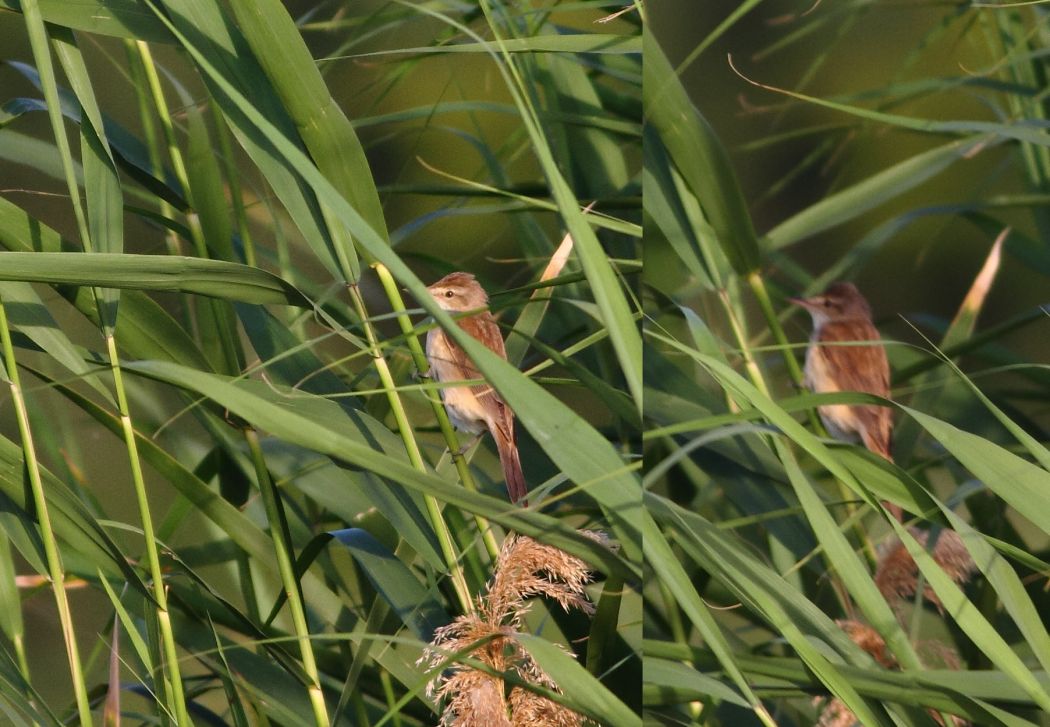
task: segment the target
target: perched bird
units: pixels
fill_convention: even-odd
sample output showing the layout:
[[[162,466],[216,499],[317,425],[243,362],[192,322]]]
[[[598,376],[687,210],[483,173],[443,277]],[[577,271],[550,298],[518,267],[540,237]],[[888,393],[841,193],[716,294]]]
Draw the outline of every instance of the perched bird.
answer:
[[[888,360],[878,332],[873,324],[871,310],[867,301],[852,283],[838,282],[832,284],[821,294],[805,299],[791,298],[791,302],[804,308],[812,315],[813,331],[807,351],[804,371],[806,386],[816,393],[847,391],[870,393],[885,398],[890,397]],[[844,441],[860,441],[868,449],[892,462],[890,447],[893,414],[887,406],[832,404],[817,407],[822,421],[831,436]],[[887,502],[887,506],[900,519],[900,507]],[[847,345],[853,342],[866,342],[872,345]]]
[[[487,429],[494,437],[510,500],[526,504],[527,485],[522,470],[514,429],[514,415],[498,393],[487,384],[442,387],[441,393],[442,400],[451,422],[458,429],[479,435]],[[487,309],[488,295],[472,274],[455,271],[426,288],[441,308],[454,313],[479,310],[476,314],[459,318],[457,322],[461,328],[503,359],[507,359],[503,337],[492,314]],[[426,352],[433,378],[442,383],[458,382],[483,378],[465,351],[440,328],[433,328],[427,335]]]

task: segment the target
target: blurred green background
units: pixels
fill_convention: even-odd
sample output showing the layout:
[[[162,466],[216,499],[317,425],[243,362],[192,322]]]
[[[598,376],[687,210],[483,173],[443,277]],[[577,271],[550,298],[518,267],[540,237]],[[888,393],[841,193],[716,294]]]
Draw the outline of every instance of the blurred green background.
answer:
[[[997,60],[987,54],[986,34],[976,16],[997,11],[955,9],[934,3],[815,3],[810,3],[773,0],[761,3],[680,71],[687,90],[729,149],[760,235],[808,206],[891,165],[951,140],[949,135],[913,132],[870,122],[756,87],[753,82],[911,117],[938,120],[995,120],[996,110],[988,100],[997,79],[990,76]],[[1015,162],[1019,150],[1003,145],[983,151],[850,221],[793,244],[787,254],[816,276],[878,226],[910,213],[924,210],[877,247],[850,275],[869,299],[885,336],[914,342],[919,340],[899,316],[924,326],[932,316],[942,321],[951,318],[987,255],[995,235],[976,227],[950,206],[1026,193],[1046,195],[1046,189],[1032,188]],[[741,4],[733,2],[692,3],[687,0],[664,0],[653,7],[650,26],[676,67]],[[1007,255],[983,313],[981,324],[988,327],[1046,302],[1046,273]],[[1005,202],[990,209],[995,219],[1032,239],[1032,255],[1050,253],[1030,209]],[[1047,329],[1039,324],[1007,336],[1003,342],[1033,361],[1047,360]],[[674,261],[649,258],[648,277],[673,275]],[[768,271],[787,296],[799,292],[798,283],[776,270]],[[799,340],[808,329],[808,321],[796,314],[792,327]]]

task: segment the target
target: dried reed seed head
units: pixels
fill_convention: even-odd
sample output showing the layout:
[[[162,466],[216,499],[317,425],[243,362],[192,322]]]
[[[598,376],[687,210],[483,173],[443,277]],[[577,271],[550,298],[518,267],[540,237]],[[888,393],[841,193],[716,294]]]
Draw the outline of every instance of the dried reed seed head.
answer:
[[[515,687],[510,693],[510,702],[514,727],[533,727],[540,725],[547,727],[580,727],[583,723],[583,717],[576,712],[546,698],[519,687]]]
[[[895,539],[883,553],[876,568],[875,581],[884,598],[893,605],[914,595],[917,589],[919,568],[901,541]],[[931,554],[934,560],[955,583],[962,585],[969,581],[975,569],[975,564],[957,532],[949,529],[941,529],[938,535]],[[927,548],[930,533],[909,527],[909,531],[922,548]],[[927,583],[922,594],[939,609],[943,610],[941,600]]]
[[[836,698],[829,701],[826,706],[821,712],[816,727],[853,727],[858,724],[856,716],[846,707],[845,703]],[[814,702],[821,702],[825,698],[816,698]]]
[[[853,712],[848,709],[844,702],[836,698],[829,701],[827,705],[822,711],[816,727],[861,727],[861,723]],[[971,727],[971,723],[967,720],[955,715],[950,715],[952,727]],[[939,712],[927,710],[928,714],[936,724],[944,727],[944,722]],[[824,698],[816,698],[814,702],[820,702]]]
[[[450,624],[436,628],[432,640],[416,664],[426,663],[429,668],[436,668],[445,658],[449,653],[463,650],[479,640],[499,632],[499,628],[494,628],[490,623],[481,619],[475,614],[467,614],[456,617]]]
[[[895,668],[897,663],[893,656],[886,651],[886,643],[879,633],[869,626],[854,620],[839,620],[835,622],[842,628],[852,641],[874,658],[877,663],[886,668]]]
[[[540,543],[527,536],[511,535],[504,541],[486,599],[486,611],[490,619],[501,622],[508,618],[518,623],[522,615],[521,607],[525,599],[535,596],[545,596],[557,601],[565,611],[575,607],[592,614],[594,608],[584,595],[584,586],[592,580],[590,568],[583,560],[568,554],[556,547]],[[600,542],[607,542],[605,534],[581,531],[586,535]]]
[[[520,631],[527,597],[542,595],[557,600],[565,610],[575,607],[592,614],[594,606],[585,598],[584,587],[591,579],[591,572],[585,562],[555,547],[542,544],[526,536],[511,535],[504,541],[486,594],[478,599],[478,613],[458,616],[452,623],[436,629],[432,640],[416,663],[425,664],[428,671],[441,668],[450,653],[465,652],[481,639],[492,639],[469,654],[500,673],[510,665],[524,681],[560,692],[560,688],[540,667],[514,637]],[[461,664],[453,664],[427,684],[427,695],[448,701],[440,723],[450,727],[509,726],[502,680]],[[513,725],[575,726],[582,724],[582,718],[571,710],[525,690],[516,687],[512,692],[512,707],[516,699],[519,706],[513,708]],[[580,531],[586,536],[608,546],[607,536],[600,532]]]
[[[922,640],[915,646],[923,664],[930,668],[938,668],[954,670],[960,670],[962,663],[960,656],[951,646],[936,640]]]
[[[511,727],[503,694],[503,681],[476,670],[466,669],[458,672],[445,681],[438,693],[439,697],[449,699],[439,724],[448,727]]]
[[[514,651],[517,658],[514,669],[522,680],[560,692],[560,687],[540,666],[526,649],[516,639],[513,643]],[[554,644],[556,648],[566,651],[562,645]]]
[[[503,671],[507,665],[504,651],[511,631],[483,620],[473,613],[458,617],[448,625],[436,629],[432,640],[424,649],[416,664],[425,666],[425,671],[433,671],[448,666],[444,671],[438,671],[426,686],[426,694],[431,697],[435,696],[444,697],[449,691],[449,682],[459,683],[455,678],[466,672],[480,673],[463,664],[444,664],[452,653],[463,652],[485,663],[494,670]],[[493,637],[480,647],[467,652],[476,642]]]
[[[893,656],[886,651],[886,644],[882,637],[870,626],[854,620],[838,620],[836,622],[854,642],[872,656],[882,667],[896,670],[898,666]],[[856,717],[841,700],[835,698],[830,700],[822,712],[816,727],[849,727],[860,724]],[[956,652],[947,645],[934,641],[920,643],[920,650],[925,654],[935,654],[947,668],[958,669],[961,663]],[[970,723],[965,719],[952,715],[952,727],[969,727]],[[939,713],[932,710],[927,710],[934,721],[943,727],[944,723]],[[813,699],[814,704],[819,704],[826,700],[823,696]]]

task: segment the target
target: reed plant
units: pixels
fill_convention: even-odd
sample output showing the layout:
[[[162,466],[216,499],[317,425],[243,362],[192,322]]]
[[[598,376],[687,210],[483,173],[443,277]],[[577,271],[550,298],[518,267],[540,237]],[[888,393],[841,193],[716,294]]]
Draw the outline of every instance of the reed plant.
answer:
[[[475,614],[504,543],[524,542],[573,563],[575,610],[562,610],[553,591],[529,589],[514,608],[518,667],[496,674],[522,711],[606,724],[637,722],[641,695],[640,307],[642,7],[614,17],[607,3],[434,2],[282,3],[277,0],[0,1],[4,92],[0,102],[0,329],[8,390],[0,448],[0,706],[5,724],[435,724],[457,695],[431,691],[427,660],[451,625]],[[457,268],[475,272],[489,290],[507,342],[509,364],[465,340],[481,371],[516,413],[531,506],[509,504],[490,442],[461,449],[427,373],[418,338],[436,324],[460,330],[425,292],[424,285]],[[554,278],[539,281],[566,232],[573,244]],[[468,643],[441,656],[449,670],[478,662]]]
[[[645,165],[645,513],[645,708],[653,723],[723,725],[1047,725],[1050,712],[1047,561],[1050,527],[1050,453],[1046,446],[1045,311],[1039,289],[1047,271],[1046,13],[1040,4],[741,3],[708,5],[691,24],[681,3],[652,8],[644,41]],[[857,393],[808,394],[799,370],[810,327],[787,297],[814,295],[836,280],[855,280],[873,301],[893,370],[892,401]],[[895,463],[827,437],[815,415],[817,405],[893,406]],[[909,513],[903,524],[887,514],[886,500]],[[868,45],[864,29],[884,33]]]

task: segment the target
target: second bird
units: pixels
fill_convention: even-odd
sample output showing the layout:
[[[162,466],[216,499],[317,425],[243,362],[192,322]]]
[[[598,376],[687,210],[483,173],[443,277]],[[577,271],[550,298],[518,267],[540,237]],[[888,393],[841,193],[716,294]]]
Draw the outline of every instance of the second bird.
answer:
[[[442,401],[455,428],[479,435],[487,429],[494,438],[511,502],[526,504],[527,485],[522,471],[514,429],[514,415],[498,393],[488,384],[449,386],[441,389]],[[428,287],[428,291],[441,308],[451,312],[481,311],[476,314],[459,318],[457,322],[462,329],[503,359],[507,359],[503,337],[493,315],[487,309],[488,295],[472,274],[455,271]],[[484,378],[465,351],[439,327],[428,332],[426,350],[433,378],[442,383],[459,382]]]
[[[813,319],[813,329],[806,355],[805,370],[805,385],[816,393],[847,391],[869,393],[885,398],[890,397],[888,360],[878,332],[873,323],[871,309],[866,299],[852,283],[838,282],[831,285],[821,294],[805,299],[791,298],[792,302],[806,309]],[[891,461],[890,447],[893,411],[885,406],[833,404],[818,407],[818,412],[830,435],[842,441],[861,441],[867,449]],[[900,508],[887,503],[899,519]],[[870,340],[871,345],[849,345]]]

